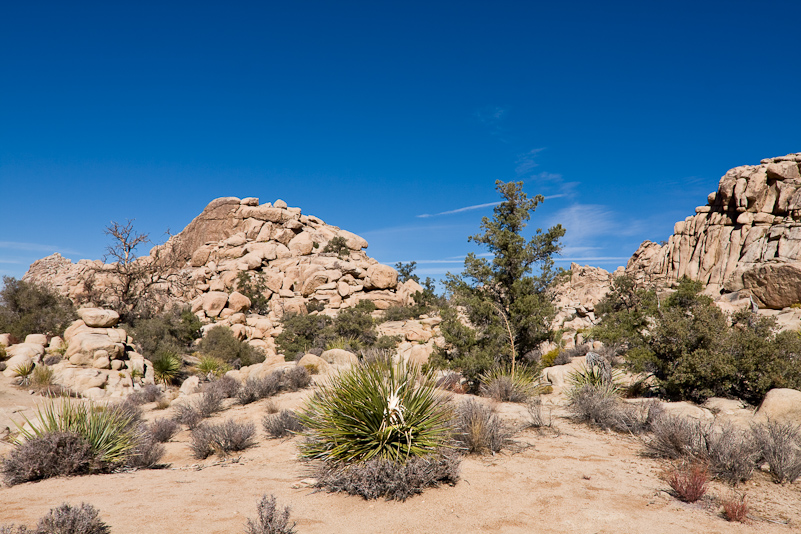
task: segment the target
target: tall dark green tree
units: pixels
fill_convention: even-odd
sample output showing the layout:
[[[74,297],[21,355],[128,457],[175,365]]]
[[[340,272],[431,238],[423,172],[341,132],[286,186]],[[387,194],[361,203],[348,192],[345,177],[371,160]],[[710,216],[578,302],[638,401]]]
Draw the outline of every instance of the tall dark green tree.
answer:
[[[493,218],[483,217],[480,227],[482,231],[468,239],[488,249],[491,259],[480,257],[473,253],[467,255],[461,275],[447,274],[445,285],[454,306],[443,310],[442,331],[448,346],[436,354],[434,361],[441,365],[459,369],[469,378],[473,379],[495,364],[509,362],[513,355],[511,339],[514,343],[514,351],[519,355],[534,349],[551,335],[550,326],[555,310],[546,291],[560,270],[554,268],[553,258],[561,249],[560,239],[566,231],[559,224],[544,231],[538,228],[529,241],[522,234],[532,214],[543,200],[541,194],[529,199],[522,188],[522,182],[506,182],[496,181],[496,188],[504,200],[494,208]],[[459,317],[463,312],[470,326],[466,326]]]

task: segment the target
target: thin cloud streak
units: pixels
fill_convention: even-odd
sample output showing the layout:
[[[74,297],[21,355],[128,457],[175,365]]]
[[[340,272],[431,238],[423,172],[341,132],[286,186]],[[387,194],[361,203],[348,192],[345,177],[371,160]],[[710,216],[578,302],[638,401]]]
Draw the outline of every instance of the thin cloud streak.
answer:
[[[496,201],[498,202],[487,203],[476,205],[468,206],[451,210],[441,212],[433,214],[424,214],[418,215],[415,217],[422,218],[426,218],[445,215],[449,215],[489,207],[493,207],[498,205],[502,203],[502,201]]]

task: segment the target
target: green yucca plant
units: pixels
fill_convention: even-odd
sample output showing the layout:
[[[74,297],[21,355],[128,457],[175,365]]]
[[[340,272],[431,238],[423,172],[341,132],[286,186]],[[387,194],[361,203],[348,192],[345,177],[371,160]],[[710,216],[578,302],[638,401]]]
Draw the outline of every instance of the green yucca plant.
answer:
[[[37,419],[33,422],[23,415],[27,425],[17,425],[22,438],[29,440],[51,433],[70,432],[82,436],[89,444],[99,461],[106,463],[117,463],[123,461],[135,445],[135,435],[131,427],[132,415],[116,407],[108,407],[98,410],[93,404],[73,403],[64,399],[59,403],[51,401],[37,408]]]
[[[153,366],[154,378],[158,381],[166,385],[173,384],[180,374],[182,364],[182,360],[175,352],[169,351],[159,351],[151,362]]]
[[[375,362],[356,366],[333,377],[310,398],[299,415],[300,422],[307,428],[305,441],[299,445],[302,457],[344,465],[378,458],[404,462],[408,457],[429,455],[448,445],[452,415],[450,406],[440,398],[435,390],[432,372],[421,374],[418,367],[401,364],[396,365]]]
[[[568,374],[566,381],[568,386],[567,396],[570,398],[572,394],[579,392],[585,386],[590,386],[598,391],[608,395],[621,395],[623,388],[619,371],[613,370],[610,374],[606,374],[600,366],[586,366],[584,365]]]
[[[213,356],[206,355],[202,355],[198,364],[197,365],[197,370],[202,374],[206,376],[212,376],[220,377],[232,368],[222,360]]]
[[[354,351],[360,348],[361,344],[357,336],[340,336],[335,339],[331,341],[326,344],[326,350],[337,349],[341,349],[350,351]]]
[[[28,362],[17,365],[13,370],[18,376],[18,384],[22,386],[27,386],[30,382],[36,365],[32,362]]]

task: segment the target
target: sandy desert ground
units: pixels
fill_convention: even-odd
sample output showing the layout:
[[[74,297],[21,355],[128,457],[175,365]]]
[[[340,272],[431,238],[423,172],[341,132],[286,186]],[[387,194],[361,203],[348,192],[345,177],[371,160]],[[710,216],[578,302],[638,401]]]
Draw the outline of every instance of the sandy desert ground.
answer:
[[[728,523],[722,516],[718,499],[732,492],[727,486],[713,482],[707,497],[698,504],[685,504],[672,497],[660,475],[668,464],[643,456],[640,438],[599,431],[574,423],[567,417],[561,396],[549,395],[544,402],[553,408],[553,429],[519,431],[513,450],[492,456],[469,456],[463,460],[460,481],[455,485],[431,489],[404,502],[370,501],[346,495],[314,492],[300,482],[308,476],[308,467],[297,459],[296,439],[269,440],[261,428],[267,400],[244,407],[235,405],[214,419],[232,418],[255,421],[259,429],[259,445],[224,461],[215,457],[199,462],[191,457],[188,447],[189,431],[183,431],[167,444],[167,468],[48,480],[0,488],[0,523],[34,524],[39,517],[58,504],[88,502],[96,507],[115,534],[185,533],[208,534],[243,532],[247,517],[255,517],[256,503],[263,494],[275,494],[280,504],[289,506],[299,534],[336,533],[470,533],[475,532],[536,533],[782,533],[798,532],[801,527],[801,483],[779,486],[761,472],[739,489],[747,492],[753,519],[747,524]],[[0,376],[0,431],[44,400],[20,390]],[[274,396],[279,407],[292,409],[301,405],[308,391]],[[497,410],[512,423],[520,425],[525,411],[517,405],[501,404]],[[169,415],[146,404],[148,419]],[[1,442],[0,455],[10,451],[11,444]]]

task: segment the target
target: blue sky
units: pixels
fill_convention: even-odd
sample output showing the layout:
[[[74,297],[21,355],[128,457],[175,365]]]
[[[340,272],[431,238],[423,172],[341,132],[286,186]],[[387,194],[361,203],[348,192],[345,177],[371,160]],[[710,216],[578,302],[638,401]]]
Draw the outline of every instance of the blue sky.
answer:
[[[4,2],[0,13],[0,274],[21,277],[33,260],[57,251],[73,259],[101,257],[107,241],[102,229],[113,220],[136,219],[136,227],[161,242],[167,229],[177,233],[213,199],[222,196],[257,196],[264,202],[280,198],[328,222],[364,236],[370,243],[368,253],[383,263],[417,261],[419,274],[437,277],[460,270],[464,254],[475,249],[467,240],[498,199],[494,181],[523,180],[527,193],[547,196],[531,220],[531,229],[561,223],[567,228],[560,266],[574,261],[611,269],[623,264],[643,239],[666,240],[675,222],[692,213],[729,168],[801,150],[800,2],[613,2],[145,2]]]

